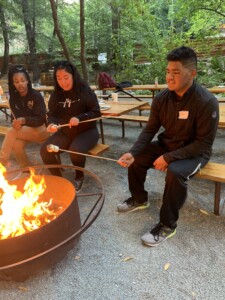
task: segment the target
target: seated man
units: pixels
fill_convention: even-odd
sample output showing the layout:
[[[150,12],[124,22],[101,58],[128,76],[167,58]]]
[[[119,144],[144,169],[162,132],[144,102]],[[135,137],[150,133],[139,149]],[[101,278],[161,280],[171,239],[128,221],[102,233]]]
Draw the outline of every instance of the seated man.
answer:
[[[195,52],[190,48],[182,46],[170,52],[167,56],[167,61],[166,80],[168,88],[156,95],[152,103],[150,117],[146,126],[129,152],[122,155],[118,162],[122,167],[128,167],[128,175],[129,189],[132,196],[117,206],[119,212],[123,213],[145,208],[149,207],[148,198],[148,194],[144,187],[147,171],[150,167],[166,172],[165,185],[161,209],[160,210],[159,223],[155,225],[152,229],[141,238],[142,242],[148,246],[155,246],[160,244],[168,238],[173,236],[176,232],[177,223],[179,216],[179,210],[183,205],[187,197],[187,186],[188,180],[207,164],[212,152],[212,146],[217,130],[219,115],[217,99],[208,91],[194,81],[197,71],[197,58]],[[162,125],[164,129],[163,132],[159,134],[157,140],[152,140]]]

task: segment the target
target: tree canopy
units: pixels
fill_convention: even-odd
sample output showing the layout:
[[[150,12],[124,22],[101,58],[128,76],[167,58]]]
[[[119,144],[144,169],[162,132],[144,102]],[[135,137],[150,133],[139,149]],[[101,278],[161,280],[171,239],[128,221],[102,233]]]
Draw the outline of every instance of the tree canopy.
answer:
[[[167,52],[177,46],[185,45],[193,47],[196,51],[200,59],[199,68],[199,76],[202,83],[207,85],[212,84],[219,84],[225,81],[224,71],[225,65],[225,47],[223,46],[225,37],[225,2],[221,0],[208,0],[204,1],[196,0],[185,1],[181,0],[95,0],[78,1],[53,0],[0,0],[0,25],[2,33],[0,37],[2,62],[0,66],[2,75],[7,71],[7,62],[10,54],[28,53],[32,64],[32,69],[39,78],[38,66],[41,70],[42,62],[37,58],[37,54],[44,53],[50,62],[49,67],[56,59],[71,59],[87,79],[88,73],[91,81],[93,81],[96,73],[102,70],[109,72],[115,77],[117,81],[129,80],[135,83],[151,83],[157,75],[160,82],[164,82],[165,58]],[[100,54],[108,60],[102,62],[98,59]],[[57,16],[57,24],[54,17]]]

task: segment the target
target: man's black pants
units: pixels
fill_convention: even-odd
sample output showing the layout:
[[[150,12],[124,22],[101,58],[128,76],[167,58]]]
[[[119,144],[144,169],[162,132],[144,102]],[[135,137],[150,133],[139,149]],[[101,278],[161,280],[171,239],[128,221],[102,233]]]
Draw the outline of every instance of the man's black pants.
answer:
[[[173,162],[168,165],[167,172],[165,179],[165,184],[162,205],[160,211],[160,222],[171,228],[175,228],[177,225],[177,221],[179,217],[179,210],[183,205],[187,197],[187,181],[198,172],[200,168],[204,167],[208,161],[200,157],[194,158],[179,160]],[[148,169],[153,167],[153,164],[156,159],[167,152],[157,141],[150,143],[140,155],[135,157],[135,161],[128,169],[128,180],[130,192],[133,199],[138,202],[145,202],[148,198],[148,192],[144,189],[144,185]]]

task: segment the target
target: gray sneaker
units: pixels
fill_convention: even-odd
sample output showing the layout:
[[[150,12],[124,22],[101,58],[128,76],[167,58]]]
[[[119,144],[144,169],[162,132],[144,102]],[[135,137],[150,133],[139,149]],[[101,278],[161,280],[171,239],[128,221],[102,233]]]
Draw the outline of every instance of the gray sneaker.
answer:
[[[121,203],[117,205],[117,208],[118,212],[124,213],[126,212],[130,212],[134,211],[141,210],[145,209],[149,207],[149,203],[150,202],[146,201],[142,203],[139,203],[135,201],[134,201],[132,197],[129,198]]]
[[[151,231],[142,236],[141,239],[144,244],[151,247],[159,245],[163,242],[170,238],[176,234],[176,229],[172,229],[168,227],[163,225],[162,223],[157,223],[151,230]]]

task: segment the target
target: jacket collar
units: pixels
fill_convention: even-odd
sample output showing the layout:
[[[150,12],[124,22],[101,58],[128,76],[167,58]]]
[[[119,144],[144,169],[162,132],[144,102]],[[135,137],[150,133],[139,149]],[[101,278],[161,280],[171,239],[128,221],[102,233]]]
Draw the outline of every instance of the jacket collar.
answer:
[[[179,98],[176,93],[174,91],[170,91],[170,93],[169,98],[170,98],[177,101],[179,99],[179,101],[182,101],[188,98],[190,98],[188,97],[192,94],[196,87],[196,83],[194,80],[193,83],[189,89],[187,90],[183,96]]]

